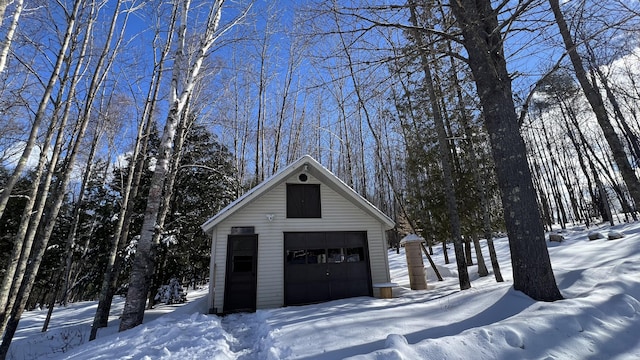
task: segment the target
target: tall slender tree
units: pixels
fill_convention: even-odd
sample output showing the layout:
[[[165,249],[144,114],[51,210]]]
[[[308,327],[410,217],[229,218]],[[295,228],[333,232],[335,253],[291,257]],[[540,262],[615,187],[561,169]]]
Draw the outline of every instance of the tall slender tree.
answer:
[[[584,66],[583,61],[578,51],[578,46],[573,39],[562,12],[560,5],[559,0],[548,0],[553,12],[556,23],[574,69],[575,75],[591,107],[599,125],[610,148],[617,166],[631,196],[636,205],[640,203],[640,182],[629,162],[628,157],[625,151],[622,143],[609,119],[606,107],[601,94],[595,82],[590,81]]]
[[[10,317],[15,300],[18,295],[18,289],[24,278],[35,237],[36,227],[28,225],[32,222],[38,224],[45,206],[51,179],[55,170],[62,146],[62,130],[65,126],[68,117],[58,115],[51,120],[41,144],[46,148],[53,146],[54,150],[50,160],[44,152],[40,153],[28,199],[21,218],[19,229],[14,238],[11,257],[0,290],[0,334],[4,333]],[[71,46],[75,30],[75,22],[80,10],[80,5],[76,3],[74,9],[73,21],[69,21],[53,73],[57,75],[55,81],[50,78],[43,96],[50,97],[54,90],[53,86],[58,82],[58,75],[62,78],[63,88],[69,86],[68,96],[74,96],[76,86],[79,80],[79,66],[72,72],[73,58],[65,53]],[[32,139],[35,147],[35,142],[42,120],[39,116],[45,117],[50,98],[42,98],[40,102],[27,144],[13,173],[6,183],[5,188],[0,197],[0,215],[2,211],[2,197],[6,195],[8,199],[13,187],[13,182],[19,178],[18,169],[25,166],[27,158],[30,154],[29,143]],[[55,98],[57,104],[63,104],[65,98],[62,91],[58,91]],[[80,55],[86,51],[88,40],[86,37],[80,49]],[[64,104],[57,107],[59,113],[63,113]],[[57,131],[56,144],[51,145]],[[66,111],[71,107],[66,106]],[[46,171],[47,166],[51,169]]]
[[[199,80],[203,64],[211,49],[222,34],[240,21],[246,14],[247,9],[237,18],[222,28],[219,26],[225,0],[216,0],[209,4],[206,10],[207,15],[202,29],[193,29],[194,23],[190,15],[194,15],[190,0],[181,1],[179,24],[176,29],[176,47],[171,79],[169,108],[160,144],[160,149],[152,178],[141,232],[138,242],[122,317],[119,329],[123,331],[142,324],[147,297],[155,269],[155,253],[153,241],[159,230],[156,226],[163,198],[172,194],[162,194],[169,171],[170,160],[173,155],[173,147],[176,131],[196,85]],[[200,32],[194,47],[189,47],[188,30]],[[196,11],[203,11],[201,7]]]
[[[77,25],[77,17],[83,3],[83,0],[76,0],[72,9],[65,9],[65,14],[67,21],[62,43],[60,47],[52,70],[37,109],[30,131],[29,136],[21,155],[14,169],[12,174],[4,185],[4,189],[0,194],[0,217],[3,213],[14,186],[21,176],[37,140],[42,123],[47,115],[47,109],[53,93],[58,82],[60,73],[63,69],[65,59],[68,55],[69,48]],[[2,307],[2,303],[0,300],[0,311]],[[4,293],[4,288],[0,293]]]
[[[513,269],[514,287],[536,300],[551,301],[562,299],[554,277],[544,235],[544,230],[526,156],[526,146],[520,134],[512,91],[510,74],[508,73],[504,54],[502,29],[507,25],[498,21],[498,11],[493,8],[490,0],[454,0],[449,3],[462,34],[462,42],[468,54],[468,63],[474,76],[477,89],[484,114],[486,128],[489,134],[504,211],[505,222],[508,234]],[[526,1],[518,4],[513,16],[524,11],[531,1]]]
[[[15,0],[14,10],[9,24],[2,40],[0,40],[0,73],[4,72],[7,62],[8,57],[13,40],[24,5],[24,0]],[[9,0],[0,0],[0,24],[4,23],[4,15],[8,6],[11,1]]]
[[[118,255],[124,247],[129,234],[129,228],[133,214],[133,204],[139,191],[141,179],[144,172],[145,159],[154,127],[152,116],[157,106],[161,82],[167,65],[169,53],[173,42],[173,31],[176,24],[179,6],[177,2],[172,5],[168,21],[168,37],[162,41],[161,37],[162,29],[155,27],[153,42],[154,66],[144,103],[140,121],[137,126],[137,135],[128,164],[128,171],[122,185],[122,196],[121,205],[114,231],[111,238],[111,243],[105,269],[96,311],[92,325],[89,340],[94,340],[97,336],[97,329],[108,326],[108,319],[117,279],[117,273],[122,262]],[[161,22],[159,13],[161,9],[157,8],[158,22]]]
[[[57,158],[61,157],[63,144],[66,140],[64,136],[64,126],[59,129],[47,175],[38,194],[40,198],[36,215],[30,219],[29,229],[36,229],[28,232],[26,242],[33,241],[37,230],[39,237],[29,255],[29,266],[26,270],[23,278],[20,282],[14,281],[17,290],[15,299],[0,348],[0,357],[4,360],[31,291],[48,242],[55,227],[58,214],[63,205],[66,193],[80,148],[83,144],[84,136],[91,119],[94,108],[94,101],[98,95],[103,83],[109,74],[120,45],[126,22],[119,22],[121,0],[119,0],[113,8],[112,16],[108,18],[108,29],[105,41],[99,51],[88,80],[89,84],[82,99],[82,107],[77,121],[71,129],[72,134],[64,162],[57,166]],[[87,21],[87,27],[84,31],[85,38],[91,39],[91,31],[97,21],[99,6],[94,2],[89,4]],[[65,110],[60,124],[66,123],[69,118],[69,111]],[[47,217],[42,217],[45,205],[47,209]],[[54,174],[56,178],[55,186],[51,186]],[[68,110],[71,106],[71,101],[65,106]],[[49,187],[53,190],[49,199]]]
[[[438,139],[438,145],[440,164],[442,168],[445,196],[451,232],[456,258],[460,288],[464,290],[471,287],[463,247],[463,241],[461,231],[460,217],[458,211],[457,200],[452,167],[452,156],[449,147],[448,137],[446,132],[442,110],[436,93],[430,61],[426,53],[428,49],[423,42],[422,35],[419,31],[414,31],[414,38],[419,56],[422,69],[424,73],[423,83],[427,90],[430,104],[430,108]],[[416,6],[413,0],[409,0],[410,17],[410,21],[417,30],[419,26],[416,13]]]

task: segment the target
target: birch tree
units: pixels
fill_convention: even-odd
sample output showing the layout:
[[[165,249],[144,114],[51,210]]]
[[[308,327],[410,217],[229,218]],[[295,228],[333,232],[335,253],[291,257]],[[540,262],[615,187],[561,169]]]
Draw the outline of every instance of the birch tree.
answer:
[[[174,27],[176,26],[179,7],[179,2],[174,2],[171,7],[168,23],[168,35],[166,39],[162,39],[162,33],[159,22],[161,22],[160,7],[154,15],[158,17],[155,27],[153,41],[153,70],[138,125],[136,139],[129,159],[127,176],[122,185],[122,197],[116,225],[111,238],[110,248],[105,269],[96,311],[92,325],[89,340],[94,340],[97,336],[98,329],[108,326],[109,314],[114,293],[117,273],[121,264],[118,254],[122,249],[127,240],[132,214],[133,202],[137,195],[145,163],[144,159],[147,153],[148,144],[153,126],[152,115],[158,105],[160,86],[167,63],[174,36]]]
[[[4,37],[0,42],[0,74],[3,73],[6,67],[8,55],[9,54],[12,43],[24,5],[24,0],[15,0],[14,9]],[[11,0],[0,0],[0,24],[4,23],[4,17],[7,8]]]
[[[235,20],[223,27],[219,27],[224,1],[216,0],[208,5],[206,18],[203,29],[192,29],[196,16],[194,12],[204,10],[192,8],[190,0],[181,1],[178,25],[176,29],[176,47],[169,92],[169,107],[161,140],[159,153],[152,178],[141,232],[138,242],[122,317],[119,329],[123,331],[134,327],[142,323],[151,280],[154,273],[155,259],[154,238],[162,230],[157,228],[158,215],[164,197],[170,197],[171,194],[162,194],[169,171],[170,160],[173,154],[173,145],[178,125],[198,80],[203,64],[219,37],[241,20],[249,9],[249,7]],[[198,34],[194,44],[190,43],[189,36]],[[191,35],[188,30],[200,31]]]
[[[76,0],[71,9],[65,9],[65,14],[67,21],[65,31],[61,45],[49,78],[44,88],[44,92],[39,103],[24,149],[11,175],[5,184],[0,195],[0,217],[2,216],[9,198],[16,183],[19,179],[35,146],[42,122],[47,115],[47,109],[64,64],[65,58],[72,40],[73,35],[76,30],[77,16],[83,2],[82,0]],[[3,288],[0,294],[4,294],[4,285]],[[0,309],[2,309],[2,301],[0,301]]]
[[[68,141],[66,157],[62,166],[58,168],[57,163],[62,154],[62,149],[66,140],[66,124],[70,117],[70,110],[74,102],[70,101],[65,102],[65,108],[61,117],[60,128],[57,136],[46,176],[38,191],[38,202],[35,214],[29,217],[29,229],[23,242],[34,244],[33,248],[21,258],[28,262],[29,266],[18,264],[25,269],[16,273],[17,278],[13,280],[14,304],[11,309],[0,350],[0,360],[5,357],[32,288],[48,242],[53,231],[56,221],[48,221],[56,218],[62,206],[78,154],[91,118],[91,113],[94,109],[94,101],[110,70],[122,37],[126,20],[121,24],[120,33],[118,33],[118,18],[121,0],[114,6],[105,40],[89,73],[88,86],[82,100],[82,107],[76,123],[71,128],[71,137]],[[85,43],[93,40],[92,32],[101,6],[95,2],[86,3],[87,8],[83,9],[86,13],[86,26],[83,31]],[[45,206],[47,207],[47,217],[42,216]],[[76,91],[71,89],[68,94],[73,97]],[[52,181],[54,174],[57,179],[53,188]],[[77,78],[71,83],[72,87],[77,85]],[[34,243],[37,230],[39,240]],[[75,6],[80,7],[76,1]]]
[[[26,241],[28,224],[31,218],[32,210],[36,203],[36,197],[39,183],[47,161],[44,151],[41,151],[35,173],[35,177],[25,207],[18,232],[14,238],[12,251],[5,275],[2,280],[0,291],[0,335],[4,332],[8,319],[8,313],[11,309],[16,292],[15,282],[19,286],[26,267],[26,258],[30,253],[32,242]],[[69,14],[67,25],[54,67],[45,88],[36,113],[26,146],[12,174],[6,183],[5,187],[0,195],[0,217],[1,217],[12,191],[13,187],[19,179],[33,148],[36,144],[36,140],[40,131],[40,126],[47,113],[47,108],[63,68],[67,65],[70,58],[67,53],[75,31],[76,20],[82,1],[77,1]],[[46,147],[50,146],[59,118],[55,117],[50,123],[42,143]],[[68,75],[63,77],[68,79]]]

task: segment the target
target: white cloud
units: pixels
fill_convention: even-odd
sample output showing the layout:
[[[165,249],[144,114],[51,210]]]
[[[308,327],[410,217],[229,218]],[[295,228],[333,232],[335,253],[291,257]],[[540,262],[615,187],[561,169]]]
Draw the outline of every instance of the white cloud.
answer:
[[[26,146],[26,142],[20,141],[15,143],[11,146],[3,151],[0,157],[2,161],[4,166],[10,169],[14,169],[18,163],[24,152]],[[37,166],[39,157],[41,152],[39,146],[34,146],[32,150],[27,159],[25,170],[33,169]]]

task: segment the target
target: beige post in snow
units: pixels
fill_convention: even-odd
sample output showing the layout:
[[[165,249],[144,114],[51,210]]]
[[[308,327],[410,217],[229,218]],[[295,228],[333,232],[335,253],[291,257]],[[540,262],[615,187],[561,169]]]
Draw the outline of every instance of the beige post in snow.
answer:
[[[404,244],[408,268],[408,272],[411,290],[427,290],[427,285],[425,271],[422,255],[422,251],[420,245],[424,240],[422,237],[414,234],[409,234],[401,240],[401,244]]]

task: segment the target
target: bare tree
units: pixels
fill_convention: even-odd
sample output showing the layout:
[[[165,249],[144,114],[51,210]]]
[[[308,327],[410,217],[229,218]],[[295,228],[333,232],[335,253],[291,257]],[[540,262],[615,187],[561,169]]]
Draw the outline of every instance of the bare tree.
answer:
[[[0,0],[0,23],[4,21],[4,16],[5,12],[11,1],[12,0]]]
[[[8,27],[3,39],[0,42],[0,73],[4,72],[7,62],[9,52],[24,5],[24,0],[15,0],[14,10]],[[9,4],[11,0],[0,0],[0,25],[4,20],[4,15]],[[0,210],[0,214],[2,213]]]
[[[2,344],[0,348],[0,359],[5,357],[21,316],[24,310],[50,237],[56,224],[55,220],[62,206],[80,148],[83,144],[83,139],[90,121],[95,99],[110,70],[122,37],[124,26],[117,37],[117,27],[121,1],[117,2],[110,20],[109,29],[104,43],[98,55],[94,67],[90,73],[89,85],[84,96],[81,112],[77,122],[71,125],[72,134],[63,165],[59,170],[57,163],[62,154],[63,145],[66,140],[65,125],[70,117],[71,101],[66,102],[65,110],[62,115],[61,124],[52,154],[52,158],[46,176],[38,193],[39,198],[36,213],[29,218],[29,230],[24,241],[35,244],[28,255],[29,266],[24,265],[25,271],[16,273],[23,278],[14,279],[15,298],[7,324]],[[99,5],[94,2],[84,9],[86,13],[85,44],[92,40],[92,30],[97,20]],[[58,178],[56,184],[52,188],[52,179],[54,175]],[[46,217],[42,216],[45,206],[49,209]],[[70,86],[75,87],[79,78],[75,78]],[[34,243],[36,231],[39,233],[38,240]],[[75,90],[71,90],[69,96],[75,96]],[[49,189],[53,190],[49,199]],[[115,37],[116,41],[111,43]]]
[[[76,238],[80,222],[80,213],[85,199],[84,195],[90,179],[92,177],[95,170],[93,166],[97,150],[100,143],[100,139],[103,131],[97,128],[93,135],[88,156],[86,163],[86,171],[83,173],[77,200],[74,205],[70,227],[65,244],[65,257],[62,281],[63,292],[61,303],[66,306],[67,304],[69,289],[71,286],[71,271],[73,256],[73,249],[76,243]]]
[[[32,241],[27,240],[33,237],[27,234],[28,226],[31,219],[33,209],[36,203],[40,179],[44,172],[47,161],[46,153],[41,151],[36,169],[33,183],[21,220],[18,232],[14,238],[12,252],[0,290],[0,333],[3,333],[9,319],[8,315],[11,311],[17,292],[17,288],[21,283],[26,267],[28,257],[31,251]],[[26,147],[13,173],[0,196],[0,217],[5,207],[13,187],[19,178],[35,144],[40,125],[45,117],[48,104],[53,93],[55,85],[59,79],[60,73],[70,60],[67,54],[75,29],[75,20],[80,8],[81,1],[77,1],[73,10],[73,19],[68,22],[64,37],[53,69],[37,111]],[[50,123],[42,143],[44,147],[49,147],[58,125],[59,117],[55,117]],[[61,91],[57,98],[61,100]],[[68,73],[63,77],[68,79]]]
[[[526,148],[520,133],[513,99],[510,76],[507,70],[503,46],[502,30],[508,26],[510,20],[525,10],[531,1],[521,2],[513,11],[513,15],[504,22],[499,23],[496,9],[492,8],[492,2],[488,0],[457,0],[449,3],[462,34],[462,42],[468,53],[468,62],[475,79],[477,89],[484,112],[485,124],[490,137],[490,142],[501,192],[510,247],[514,281],[514,288],[537,300],[552,301],[562,298],[555,281],[546,245],[543,226],[526,156]]]
[[[595,83],[590,81],[584,67],[582,59],[578,53],[577,46],[572,37],[561,10],[560,5],[558,0],[548,0],[552,10],[566,49],[574,69],[575,74],[582,89],[590,105],[603,132],[605,138],[613,154],[613,158],[636,205],[640,203],[640,183],[633,169],[629,163],[624,147],[614,128],[611,123],[601,94]]]
[[[75,0],[73,8],[69,10],[65,9],[65,14],[67,21],[62,43],[58,52],[55,63],[48,81],[46,85],[33,121],[28,139],[26,142],[25,147],[16,165],[12,174],[6,183],[4,188],[0,194],[0,218],[4,212],[6,205],[14,187],[26,166],[28,160],[35,145],[41,125],[47,114],[47,108],[63,67],[64,63],[76,26],[77,20],[77,16],[83,2],[82,0]],[[5,293],[4,285],[0,294]],[[2,309],[2,302],[0,298],[0,309]]]
[[[191,6],[191,0],[181,1],[181,8],[179,14],[179,23],[176,29],[176,45],[175,56],[171,79],[169,108],[161,140],[159,154],[151,182],[141,233],[138,241],[135,258],[133,263],[127,296],[119,329],[123,331],[136,326],[142,323],[151,278],[154,272],[155,252],[153,245],[154,237],[162,230],[157,228],[158,215],[164,197],[170,197],[171,194],[163,194],[166,179],[169,174],[169,168],[170,160],[173,155],[173,146],[177,128],[189,100],[199,78],[203,63],[212,47],[223,33],[239,22],[245,15],[249,8],[247,7],[241,15],[223,28],[219,28],[224,0],[215,0],[209,5],[204,27],[201,31],[193,48],[188,47],[188,35],[187,31],[193,24],[189,16],[193,10]]]
[[[442,110],[436,91],[433,74],[425,45],[421,33],[414,31],[414,39],[419,55],[420,61],[424,75],[423,83],[427,90],[428,94],[431,111],[438,139],[438,145],[440,161],[444,179],[445,197],[456,258],[460,288],[464,290],[471,287],[463,247],[463,241],[460,226],[460,221],[454,184],[454,179],[452,167],[452,159],[451,152],[449,148]],[[417,28],[419,26],[416,13],[415,4],[413,0],[409,0],[410,18],[410,22]]]
[[[140,121],[138,123],[136,140],[129,160],[127,176],[122,185],[123,194],[117,223],[112,235],[109,253],[100,292],[98,304],[92,325],[89,340],[94,340],[97,336],[97,329],[108,326],[108,318],[115,289],[116,275],[121,263],[117,257],[126,242],[129,231],[129,226],[131,222],[133,202],[137,195],[141,178],[144,171],[144,159],[153,126],[152,115],[157,105],[162,77],[165,72],[165,68],[173,40],[173,31],[176,24],[179,6],[177,2],[172,5],[168,23],[168,35],[162,44],[161,31],[157,23],[155,29],[153,41],[154,64],[153,71],[144,103]],[[159,23],[161,17],[157,14]]]
[[[285,129],[287,123],[287,119],[290,115],[291,119],[289,129],[291,134],[294,128],[294,119],[296,118],[297,102],[297,96],[300,92],[299,86],[301,81],[299,79],[297,88],[294,83],[297,71],[302,60],[304,45],[303,41],[291,41],[289,47],[287,65],[280,95],[281,99],[276,116],[277,120],[274,131],[273,150],[273,157],[271,171],[272,174],[278,171],[284,151],[283,152],[284,145],[288,139],[290,144],[292,139],[286,137]]]
[[[271,23],[267,19],[267,25],[264,31],[259,54],[259,60],[258,91],[257,95],[258,99],[257,109],[255,147],[254,158],[255,184],[262,182],[265,177],[265,134],[266,118],[267,96],[266,92],[268,84],[268,62],[267,51],[270,45],[269,42],[271,36],[269,27]]]

